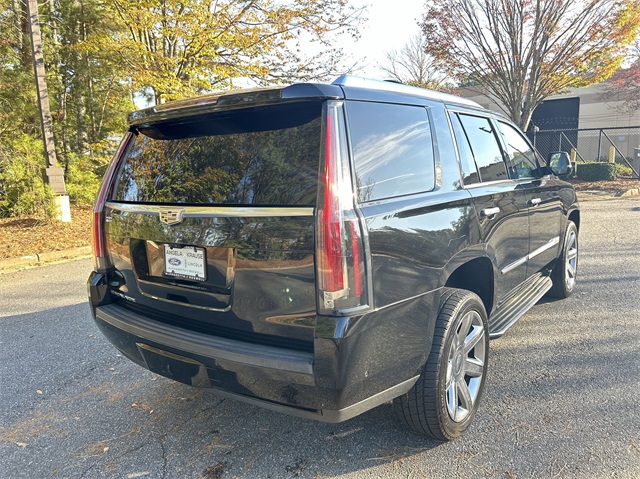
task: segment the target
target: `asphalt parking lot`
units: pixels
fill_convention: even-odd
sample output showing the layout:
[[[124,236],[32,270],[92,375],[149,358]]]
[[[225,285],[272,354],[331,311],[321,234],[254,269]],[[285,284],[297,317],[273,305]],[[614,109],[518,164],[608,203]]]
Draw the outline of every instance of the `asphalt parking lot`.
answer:
[[[538,477],[581,478],[640,478],[640,200],[584,201],[580,242],[579,277],[575,295],[569,300],[539,303],[502,338],[491,342],[490,372],[483,400],[475,423],[463,438],[443,445],[408,432],[397,421],[388,404],[339,425],[323,424],[277,414],[185,386],[157,376],[124,359],[100,334],[89,316],[84,283],[91,267],[91,260],[80,260],[0,275],[0,478],[7,478],[329,478],[523,478]]]

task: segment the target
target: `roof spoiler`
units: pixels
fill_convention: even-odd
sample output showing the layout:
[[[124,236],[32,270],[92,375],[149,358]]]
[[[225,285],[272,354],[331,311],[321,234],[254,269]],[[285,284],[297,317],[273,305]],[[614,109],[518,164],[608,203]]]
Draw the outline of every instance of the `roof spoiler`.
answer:
[[[320,99],[338,99],[343,98],[343,91],[337,86],[324,84],[303,83],[282,87],[260,88],[218,92],[188,99],[174,101],[136,111],[128,115],[128,122],[130,126],[144,126],[178,117],[190,116],[208,113],[218,110],[228,110],[265,105],[287,101],[294,101]]]

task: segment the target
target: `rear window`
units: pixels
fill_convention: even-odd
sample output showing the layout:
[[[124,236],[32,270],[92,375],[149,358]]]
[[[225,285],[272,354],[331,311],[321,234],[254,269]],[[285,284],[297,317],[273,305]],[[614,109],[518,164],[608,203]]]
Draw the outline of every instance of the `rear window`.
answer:
[[[163,122],[141,130],[127,150],[118,174],[112,200],[123,202],[205,204],[218,205],[315,205],[316,197],[321,137],[321,102],[267,107],[212,114],[185,121]]]
[[[413,106],[364,102],[348,102],[347,113],[354,160],[359,201],[363,202],[433,190],[435,183],[435,169],[433,145],[428,114],[426,108]]]

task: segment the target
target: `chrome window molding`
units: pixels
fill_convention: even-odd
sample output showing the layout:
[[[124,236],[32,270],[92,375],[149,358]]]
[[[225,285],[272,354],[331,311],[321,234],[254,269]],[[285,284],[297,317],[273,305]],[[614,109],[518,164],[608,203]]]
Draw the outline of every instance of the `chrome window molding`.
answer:
[[[183,218],[224,217],[310,217],[314,215],[314,207],[271,207],[267,206],[263,207],[255,206],[188,206],[178,205],[170,206],[146,204],[134,204],[114,202],[107,202],[106,207],[113,210],[129,213],[134,213],[159,216],[162,211],[181,209],[184,210]]]

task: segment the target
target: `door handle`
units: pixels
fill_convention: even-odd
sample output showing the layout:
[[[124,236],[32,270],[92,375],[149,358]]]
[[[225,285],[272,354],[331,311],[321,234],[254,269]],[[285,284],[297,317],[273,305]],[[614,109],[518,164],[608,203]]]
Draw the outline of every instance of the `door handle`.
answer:
[[[529,205],[534,206],[534,207],[539,205],[542,201],[541,198],[534,198],[528,201]]]
[[[487,217],[491,219],[493,217],[501,211],[499,207],[491,207],[493,208],[488,208],[481,210],[481,215]]]

